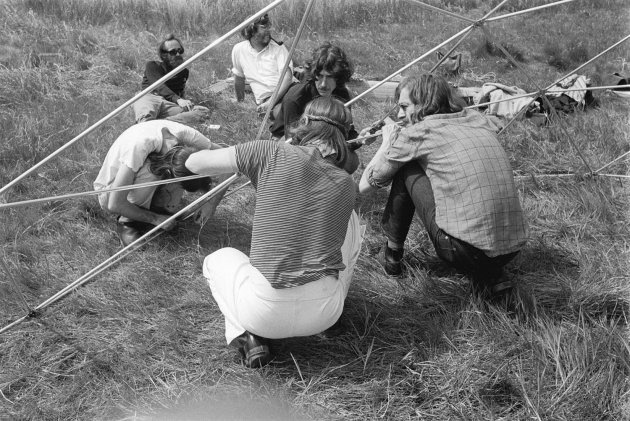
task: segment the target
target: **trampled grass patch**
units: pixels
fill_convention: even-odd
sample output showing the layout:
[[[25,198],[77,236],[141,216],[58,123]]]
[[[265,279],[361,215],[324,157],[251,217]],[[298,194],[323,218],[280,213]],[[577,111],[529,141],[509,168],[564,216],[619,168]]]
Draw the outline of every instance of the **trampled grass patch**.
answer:
[[[589,175],[629,150],[629,103],[609,93],[595,92],[600,106],[576,111],[540,128],[526,119],[514,123],[499,137],[511,160],[531,233],[529,244],[506,269],[518,286],[520,314],[513,318],[475,295],[467,278],[441,264],[420,224],[415,221],[407,243],[407,277],[389,279],[374,258],[383,241],[379,223],[387,191],[359,199],[356,207],[368,231],[342,318],[343,330],[339,336],[296,338],[271,341],[278,358],[267,368],[252,371],[240,365],[234,350],[224,345],[223,318],[200,271],[203,260],[208,253],[228,245],[249,252],[255,195],[247,186],[225,199],[213,220],[203,226],[184,221],[175,232],[165,233],[33,318],[0,336],[0,418],[15,419],[320,419],[559,419],[627,419],[630,364],[627,320],[630,309],[629,194],[627,179]],[[155,46],[167,32],[180,36],[189,57],[267,3],[262,1],[58,1],[12,0],[1,6],[0,22],[7,40],[0,50],[0,185],[5,185],[125,102],[138,91],[145,61],[155,58]],[[32,308],[119,251],[113,216],[100,209],[94,196],[0,210],[1,255],[12,277],[0,266],[0,328],[26,314],[22,297]],[[487,48],[485,33],[477,31],[457,47],[464,55],[461,75],[450,79],[461,86],[478,86],[489,80],[535,91],[621,39],[627,30],[628,6],[621,0],[578,0],[562,6],[487,24],[493,40],[524,54],[520,64],[532,78],[507,65],[503,56],[474,53]],[[357,79],[378,80],[390,75],[467,25],[402,1],[357,0],[338,2],[319,0],[293,58],[301,64],[324,39],[341,44],[355,64]],[[2,203],[90,190],[109,145],[133,122],[126,109],[4,194]],[[251,96],[243,103],[233,103],[231,90],[214,94],[206,88],[229,74],[231,47],[240,40],[234,36],[192,65],[188,95],[211,108],[210,123],[222,126],[218,131],[197,127],[213,141],[230,145],[255,138],[260,125]],[[598,83],[614,72],[627,72],[630,48],[626,42],[580,72]],[[307,1],[286,2],[272,13],[276,38],[291,42]],[[381,117],[393,104],[368,97],[352,105],[355,125],[360,128]],[[500,2],[449,1],[449,11],[477,18]],[[547,3],[539,0],[510,0],[503,11],[510,12]],[[557,45],[556,54],[568,64],[564,73],[550,63],[545,45]],[[628,159],[620,159],[603,172],[628,176]],[[362,163],[355,180],[379,146],[375,144],[358,150]],[[404,72],[428,71],[436,61],[433,55]]]

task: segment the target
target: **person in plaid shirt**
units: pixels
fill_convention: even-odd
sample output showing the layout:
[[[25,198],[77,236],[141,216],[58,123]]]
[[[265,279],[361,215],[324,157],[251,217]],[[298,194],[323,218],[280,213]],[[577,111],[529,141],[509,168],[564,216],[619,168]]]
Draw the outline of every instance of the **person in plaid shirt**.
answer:
[[[453,267],[470,275],[474,284],[495,297],[504,296],[513,288],[512,282],[506,279],[503,267],[514,258],[528,240],[528,227],[521,208],[509,160],[496,135],[498,128],[488,117],[476,111],[465,108],[465,103],[452,90],[444,78],[429,74],[404,78],[396,89],[396,97],[399,107],[398,118],[402,120],[403,127],[393,124],[384,125],[382,145],[364,171],[359,187],[363,195],[392,184],[382,219],[382,226],[388,241],[379,253],[378,260],[389,275],[401,275],[404,245],[415,211],[424,225],[439,257]]]

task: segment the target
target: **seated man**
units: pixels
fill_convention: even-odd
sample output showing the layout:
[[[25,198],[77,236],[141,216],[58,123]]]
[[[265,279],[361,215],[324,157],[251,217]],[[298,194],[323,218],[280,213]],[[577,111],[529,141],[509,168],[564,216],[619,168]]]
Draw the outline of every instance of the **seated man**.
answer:
[[[178,73],[151,92],[138,99],[132,106],[136,123],[158,119],[166,119],[186,124],[202,122],[209,116],[209,109],[202,106],[196,106],[189,100],[184,99],[184,93],[189,74],[189,69],[184,69]],[[171,34],[158,46],[158,55],[161,61],[149,61],[146,65],[141,87],[144,90],[183,63],[184,48],[179,40]]]
[[[333,46],[330,42],[326,42],[313,51],[312,60],[306,76],[303,82],[290,87],[283,99],[281,107],[270,130],[274,138],[282,138],[300,118],[306,105],[315,98],[321,96],[332,96],[345,103],[351,99],[351,94],[345,85],[351,77],[354,70],[344,51],[339,46]],[[349,139],[356,137],[356,132],[350,134]]]
[[[402,271],[403,248],[415,211],[426,229],[438,256],[451,266],[470,275],[474,285],[494,298],[503,299],[513,285],[505,278],[503,267],[516,256],[528,240],[528,227],[522,211],[509,160],[496,135],[497,127],[484,115],[476,111],[465,109],[465,103],[452,90],[443,77],[428,75],[404,78],[396,89],[396,99],[399,105],[398,116],[406,127],[393,124],[383,126],[382,145],[364,171],[359,186],[361,193],[366,194],[393,183],[382,218],[382,225],[387,238],[378,259],[389,275],[400,275]]]
[[[179,123],[163,120],[157,120],[142,123],[132,126],[121,134],[112,145],[104,161],[101,169],[94,183],[95,190],[119,187],[193,175],[185,166],[186,159],[195,151],[220,148],[196,130]],[[99,195],[99,202],[102,208],[119,215],[116,229],[124,246],[129,245],[155,226],[163,222],[178,210],[184,189],[190,192],[201,190],[208,191],[210,179],[202,178],[155,186],[145,187],[133,190],[106,192]],[[219,194],[203,206],[195,216],[201,222],[211,218],[223,194]],[[175,226],[177,222],[173,221],[162,228],[169,230]]]
[[[283,77],[281,73],[288,56],[287,48],[274,41],[271,36],[271,18],[266,14],[243,29],[242,34],[245,40],[235,45],[232,51],[232,57],[234,80],[234,84],[236,100],[240,102],[244,101],[245,81],[249,82],[260,114],[266,113],[268,107],[272,108],[273,112],[270,117],[274,118],[278,111],[283,97],[289,88],[293,80],[292,71],[292,62]],[[274,105],[269,103],[273,93],[279,83],[281,85]]]
[[[348,111],[341,102],[331,98],[317,98],[307,106],[299,128],[301,142],[297,146],[266,140],[255,140],[217,151],[203,151],[193,154],[185,164],[191,171],[205,175],[239,172],[249,177],[256,190],[256,203],[249,256],[233,248],[222,248],[208,255],[204,262],[203,271],[215,299],[225,318],[225,337],[228,343],[238,348],[247,367],[259,367],[268,363],[272,356],[265,338],[283,338],[314,335],[334,326],[342,313],[363,236],[358,217],[354,211],[356,186],[352,178],[343,168],[349,156],[346,141],[350,121]]]

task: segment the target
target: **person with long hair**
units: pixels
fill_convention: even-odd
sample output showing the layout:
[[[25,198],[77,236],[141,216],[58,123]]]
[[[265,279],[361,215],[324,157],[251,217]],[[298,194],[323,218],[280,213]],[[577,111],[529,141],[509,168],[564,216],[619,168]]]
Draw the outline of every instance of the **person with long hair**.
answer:
[[[486,116],[474,110],[465,109],[465,103],[452,89],[444,78],[429,74],[404,78],[397,87],[395,94],[399,106],[398,117],[405,127],[392,124],[384,126],[382,132],[382,145],[365,169],[359,185],[361,193],[367,194],[391,184],[390,194],[382,218],[382,226],[387,239],[377,258],[389,275],[402,275],[404,245],[415,211],[423,224],[439,257],[451,266],[471,276],[474,285],[494,299],[505,298],[513,286],[502,268],[517,255],[528,239],[528,226],[521,208],[509,160],[496,135],[498,127]]]
[[[238,172],[248,176],[256,190],[256,203],[249,256],[233,248],[223,248],[208,255],[204,261],[203,273],[225,319],[225,336],[228,343],[238,348],[247,367],[257,367],[267,364],[272,357],[267,340],[317,334],[333,326],[341,315],[362,240],[362,233],[354,207],[357,186],[343,167],[349,156],[346,143],[350,119],[348,111],[341,102],[329,97],[319,97],[306,106],[298,128],[299,144],[295,145],[269,140],[257,140],[218,150],[197,152],[188,159],[186,165],[194,174],[211,175]]]
[[[204,149],[213,149],[220,148],[196,130],[182,124],[165,120],[154,120],[137,124],[124,131],[111,146],[94,183],[95,190],[120,187],[194,175],[185,166],[186,159],[194,152]],[[163,222],[178,210],[184,190],[191,192],[200,191],[208,191],[210,183],[209,178],[200,178],[180,182],[142,188],[101,193],[98,198],[102,208],[117,215],[117,232],[124,247],[139,239],[147,231]],[[212,216],[222,195],[218,195],[200,210],[196,216],[199,222],[204,222]],[[176,225],[176,221],[171,221],[162,228],[169,231]]]
[[[321,96],[332,96],[344,102],[348,102],[351,98],[350,92],[346,86],[354,71],[354,67],[341,47],[325,42],[314,50],[306,72],[306,76],[302,82],[291,86],[284,97],[279,112],[270,128],[271,135],[276,138],[291,137],[290,132],[294,125],[298,123],[306,105],[315,98]],[[351,133],[349,139],[353,138]]]

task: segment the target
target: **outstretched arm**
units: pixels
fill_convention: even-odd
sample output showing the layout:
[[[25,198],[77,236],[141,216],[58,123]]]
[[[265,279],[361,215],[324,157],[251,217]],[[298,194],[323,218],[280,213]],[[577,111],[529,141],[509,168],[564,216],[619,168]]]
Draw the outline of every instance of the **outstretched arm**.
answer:
[[[186,167],[192,172],[196,174],[212,176],[213,175],[220,175],[230,173],[238,172],[234,147],[200,151],[190,155],[186,162]]]

